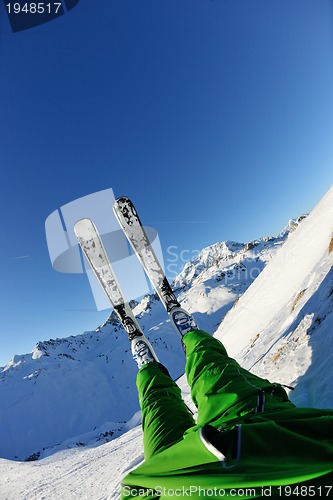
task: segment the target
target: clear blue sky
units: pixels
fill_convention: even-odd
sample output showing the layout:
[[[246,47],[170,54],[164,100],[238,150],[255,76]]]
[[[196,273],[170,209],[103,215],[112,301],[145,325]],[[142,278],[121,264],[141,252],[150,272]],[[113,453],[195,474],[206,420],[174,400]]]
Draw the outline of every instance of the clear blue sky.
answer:
[[[1,212],[1,285],[0,367],[15,354],[29,352],[38,340],[75,335],[94,328],[106,319],[109,311],[96,312],[86,276],[61,274],[52,269],[46,244],[44,221],[55,209],[80,197],[112,187],[116,196],[127,195],[135,202],[145,223],[157,228],[166,256],[168,246],[193,251],[226,239],[245,241],[279,232],[289,219],[311,210],[333,183],[333,10],[331,0],[140,0],[82,0],[72,11],[56,20],[26,31],[12,34],[2,3],[0,7],[0,78],[1,100],[0,124]]]

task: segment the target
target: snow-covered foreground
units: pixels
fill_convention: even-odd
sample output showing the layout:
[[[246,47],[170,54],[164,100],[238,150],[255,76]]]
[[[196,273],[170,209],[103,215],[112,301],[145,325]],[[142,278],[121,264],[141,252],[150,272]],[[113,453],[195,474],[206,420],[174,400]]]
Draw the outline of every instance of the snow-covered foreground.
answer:
[[[1,454],[0,463],[0,500],[43,499],[119,499],[121,480],[128,470],[143,460],[142,436],[135,398],[133,363],[130,359],[127,344],[112,316],[110,322],[94,333],[90,332],[78,337],[41,343],[28,355],[16,357],[0,373],[0,396],[2,403],[0,410],[0,446]],[[308,217],[290,225],[287,231],[275,238],[265,238],[246,244],[231,242],[219,243],[203,250],[199,256],[186,266],[174,282],[174,287],[184,307],[193,313],[200,326],[222,340],[231,354],[246,368],[263,377],[295,387],[289,396],[298,406],[333,407],[333,372],[331,368],[333,361],[333,187]],[[173,331],[159,302],[148,296],[135,308],[135,313],[162,361],[172,370],[174,377],[181,373],[184,361],[179,339]],[[40,460],[30,462],[9,460],[13,444],[20,459],[28,454]],[[179,380],[186,402],[190,403],[189,388],[182,376]],[[64,439],[56,441],[60,435],[56,427],[58,416],[62,421]],[[79,420],[86,412],[90,397],[94,400],[83,424]],[[14,429],[22,423],[18,440]],[[111,403],[103,401],[111,390]],[[52,396],[46,391],[50,382],[53,391]],[[76,392],[72,406],[70,398],[74,388]],[[62,392],[67,395],[62,403]],[[123,374],[117,379],[117,370]],[[45,414],[52,420],[45,421]],[[55,412],[53,420],[50,408]]]
[[[128,470],[143,461],[143,451],[141,429],[137,426],[116,439],[104,445],[91,448],[78,448],[62,451],[40,461],[28,462],[16,462],[0,459],[0,500],[41,499],[86,499],[97,500],[119,498],[121,479]]]

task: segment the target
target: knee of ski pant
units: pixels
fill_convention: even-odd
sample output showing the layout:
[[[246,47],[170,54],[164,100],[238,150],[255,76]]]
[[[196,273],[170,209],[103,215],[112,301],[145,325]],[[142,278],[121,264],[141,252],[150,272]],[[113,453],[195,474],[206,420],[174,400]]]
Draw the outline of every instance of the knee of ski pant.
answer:
[[[172,379],[168,371],[161,363],[155,362],[151,362],[143,366],[138,372],[136,381],[139,399],[141,407],[149,402],[150,399],[155,399],[156,392],[159,394],[159,398],[163,397],[164,391],[167,397],[172,393],[180,397],[182,396],[179,388],[175,382]]]
[[[206,332],[202,330],[192,330],[185,335],[182,340],[185,346],[186,350],[186,356],[190,355],[197,351],[211,351],[218,352],[224,356],[228,356],[227,352],[225,348],[222,343],[211,335]]]
[[[183,342],[185,346],[186,358],[186,365],[185,370],[190,387],[197,379],[197,377],[205,372],[213,370],[222,370],[226,363],[238,364],[235,360],[229,358],[226,350],[221,342],[213,337],[209,334],[200,330],[188,332],[184,337]]]

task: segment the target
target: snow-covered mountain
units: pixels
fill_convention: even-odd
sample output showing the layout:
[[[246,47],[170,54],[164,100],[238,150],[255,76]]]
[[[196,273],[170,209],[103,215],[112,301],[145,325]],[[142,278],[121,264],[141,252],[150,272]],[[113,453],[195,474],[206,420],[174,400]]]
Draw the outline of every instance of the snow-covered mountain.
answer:
[[[142,438],[135,385],[136,365],[131,359],[128,341],[112,313],[109,320],[94,332],[86,332],[79,336],[39,342],[30,354],[15,357],[0,373],[0,498],[118,498],[120,481],[126,470],[142,460]],[[222,340],[231,354],[245,367],[264,377],[295,387],[289,396],[298,405],[333,407],[332,384],[333,341],[333,270],[333,187],[308,217],[293,221],[276,237],[263,238],[245,244],[227,241],[204,249],[192,262],[188,263],[174,281],[173,286],[183,306],[194,314],[199,325]],[[174,379],[184,372],[184,356],[178,336],[173,330],[159,301],[154,295],[145,297],[133,309],[162,362],[168,366]],[[182,376],[178,381],[189,405],[189,390]],[[19,462],[28,459],[36,461]]]
[[[53,448],[68,440],[81,442],[76,436],[92,432],[104,425],[104,434],[114,436],[139,408],[136,394],[135,379],[137,368],[131,357],[128,340],[113,312],[105,324],[90,332],[74,337],[53,339],[38,343],[31,353],[14,357],[0,373],[0,457],[21,460],[32,459],[44,456]],[[265,238],[245,244],[230,242],[218,243],[203,250],[193,261],[188,263],[174,281],[173,286],[183,306],[192,312],[203,329],[213,333],[219,325],[226,312],[259,274],[288,236],[290,229],[297,225],[299,221],[292,221],[277,238]],[[184,371],[184,357],[178,337],[169,323],[165,310],[155,295],[147,295],[138,303],[131,303],[142,327],[152,342],[161,361],[168,366],[173,377],[178,378]]]

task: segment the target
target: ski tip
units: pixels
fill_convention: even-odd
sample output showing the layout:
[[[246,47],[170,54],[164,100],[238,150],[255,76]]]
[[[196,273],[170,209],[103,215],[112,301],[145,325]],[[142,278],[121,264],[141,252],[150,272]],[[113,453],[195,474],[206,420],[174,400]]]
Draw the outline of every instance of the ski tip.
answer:
[[[88,226],[94,226],[94,224],[92,220],[88,218],[82,218],[78,220],[77,220],[74,225],[74,233],[78,236],[83,228],[85,228]]]
[[[131,218],[134,217],[140,225],[142,225],[133,202],[127,197],[123,196],[116,199],[113,204],[113,210],[116,217],[120,223],[121,226],[123,226],[125,220],[127,226],[132,224]]]
[[[119,220],[119,216],[125,214],[129,211],[137,216],[136,211],[136,210],[133,203],[128,197],[124,196],[123,196],[116,199],[113,204],[113,210],[115,215]]]
[[[119,197],[114,201],[113,206],[115,207],[122,203],[133,204],[131,200],[127,197],[125,196],[121,196],[123,197]]]
[[[91,223],[92,223],[92,220],[89,218],[82,218],[78,220],[77,220],[74,225],[74,227],[78,227],[84,224]]]

